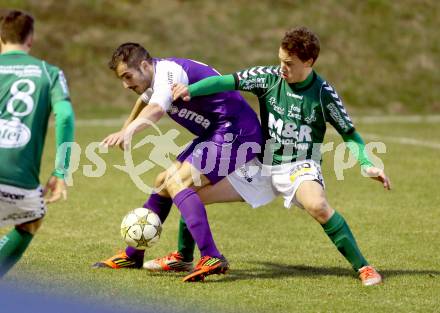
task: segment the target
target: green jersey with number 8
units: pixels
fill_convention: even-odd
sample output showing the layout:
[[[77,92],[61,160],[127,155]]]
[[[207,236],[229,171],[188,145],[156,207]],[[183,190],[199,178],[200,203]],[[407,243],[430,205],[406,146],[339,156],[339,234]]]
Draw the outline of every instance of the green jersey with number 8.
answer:
[[[0,55],[0,79],[1,83],[0,94],[0,183],[31,189],[36,188],[39,184],[39,175],[41,159],[49,117],[53,105],[60,101],[69,100],[69,93],[63,73],[60,69],[20,51],[12,51]]]

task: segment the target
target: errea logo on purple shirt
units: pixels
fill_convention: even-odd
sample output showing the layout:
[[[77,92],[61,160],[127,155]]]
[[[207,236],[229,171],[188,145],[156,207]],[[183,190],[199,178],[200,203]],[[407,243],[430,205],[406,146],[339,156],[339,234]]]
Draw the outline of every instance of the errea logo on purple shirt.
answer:
[[[209,120],[202,115],[197,113],[197,112],[192,111],[185,108],[181,108],[180,111],[177,106],[172,105],[170,108],[169,113],[171,115],[177,114],[180,118],[186,119],[186,120],[195,122],[196,124],[200,124],[203,128],[208,129],[211,123]]]

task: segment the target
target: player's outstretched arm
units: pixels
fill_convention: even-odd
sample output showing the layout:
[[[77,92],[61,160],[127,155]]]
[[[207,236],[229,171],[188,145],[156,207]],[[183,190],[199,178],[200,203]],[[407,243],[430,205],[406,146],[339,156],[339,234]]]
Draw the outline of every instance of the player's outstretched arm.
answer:
[[[149,127],[153,124],[157,123],[162,117],[165,113],[165,110],[159,104],[151,103],[148,106],[144,107],[135,120],[132,121],[127,127],[125,131],[125,135],[129,134],[132,135],[141,131]]]
[[[389,178],[388,178],[383,170],[378,168],[373,165],[368,156],[365,149],[365,144],[360,134],[356,130],[354,132],[348,135],[344,134],[342,135],[343,139],[350,151],[357,159],[362,169],[369,177],[382,183],[384,188],[387,190],[391,190],[391,183]]]
[[[133,135],[147,128],[153,124],[159,121],[160,119],[165,113],[164,109],[158,104],[151,103],[144,107],[135,119],[124,129],[118,132],[111,134],[104,139],[101,144],[108,147],[119,146],[123,146],[123,148],[126,148],[126,144],[130,141]]]
[[[130,114],[124,123],[121,129],[121,130],[111,134],[104,138],[101,144],[110,147],[117,145],[123,150],[124,148],[122,144],[125,131],[126,128],[137,118],[141,111],[145,108],[147,104],[142,101],[142,97],[139,97],[136,102],[131,111]]]
[[[55,176],[51,176],[47,182],[45,186],[43,191],[43,195],[45,198],[45,202],[48,204],[58,201],[62,197],[65,201],[67,198],[67,191],[65,182],[63,178],[60,178]]]
[[[134,120],[135,120],[140,113],[147,104],[142,100],[142,97],[139,97],[136,102],[131,111],[130,114],[124,123],[124,124],[121,130],[123,130]]]
[[[64,100],[56,102],[53,106],[53,110],[55,117],[55,130],[57,150],[55,160],[55,168],[43,191],[44,196],[47,196],[46,203],[52,203],[59,200],[62,196],[66,201],[67,197],[67,192],[64,178],[68,171],[70,164],[71,149],[70,146],[74,139],[75,121],[75,115],[70,101]]]

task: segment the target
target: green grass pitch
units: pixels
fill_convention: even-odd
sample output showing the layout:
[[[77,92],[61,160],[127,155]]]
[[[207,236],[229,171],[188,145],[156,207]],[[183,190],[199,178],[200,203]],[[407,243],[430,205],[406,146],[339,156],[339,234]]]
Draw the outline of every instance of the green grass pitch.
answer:
[[[212,205],[207,208],[213,233],[220,249],[231,262],[231,270],[226,276],[209,276],[204,283],[185,284],[181,282],[183,274],[154,274],[141,270],[92,270],[91,265],[95,262],[109,256],[124,246],[119,234],[120,221],[126,212],[142,205],[147,196],[135,188],[128,175],[114,168],[114,164],[123,164],[122,153],[117,149],[101,155],[108,165],[105,175],[99,178],[85,177],[82,173],[83,165],[93,165],[85,156],[84,151],[88,142],[99,141],[107,134],[116,130],[117,126],[79,126],[77,132],[77,140],[83,150],[78,171],[74,175],[74,186],[69,188],[68,201],[52,205],[42,228],[19,264],[5,277],[4,281],[31,280],[33,285],[54,292],[96,297],[102,301],[116,301],[118,305],[140,306],[154,304],[165,309],[222,312],[440,312],[440,235],[439,149],[384,140],[388,153],[379,155],[385,164],[385,169],[393,184],[392,192],[385,192],[379,184],[360,175],[358,166],[344,172],[345,181],[337,181],[333,169],[333,153],[326,153],[323,168],[330,204],[345,216],[365,256],[384,275],[384,284],[373,288],[362,287],[355,274],[318,225],[304,212],[297,208],[285,210],[281,198],[264,207],[255,210],[242,203]],[[392,138],[410,138],[425,142],[440,143],[440,126],[434,123],[428,124],[359,124],[358,129],[363,135],[373,134]],[[147,258],[161,256],[176,248],[178,211],[173,207],[159,243],[147,252]],[[42,175],[46,179],[53,163],[53,128],[47,139]],[[145,182],[151,183],[160,169],[154,169],[143,176]],[[145,146],[137,152],[135,159],[140,162],[149,149]],[[340,137],[329,133],[326,138],[340,143]],[[181,143],[190,138],[187,133],[180,137]]]

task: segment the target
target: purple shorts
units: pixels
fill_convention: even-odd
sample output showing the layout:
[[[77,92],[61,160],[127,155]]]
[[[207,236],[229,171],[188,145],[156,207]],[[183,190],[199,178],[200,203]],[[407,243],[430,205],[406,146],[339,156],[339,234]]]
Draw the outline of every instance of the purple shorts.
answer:
[[[177,160],[182,163],[186,161],[192,164],[198,170],[207,177],[211,184],[215,184],[239,167],[252,159],[261,152],[261,134],[257,133],[250,135],[244,136],[232,133],[226,133],[221,131],[217,131],[205,136],[195,138],[187,148],[182,153],[178,155]]]

